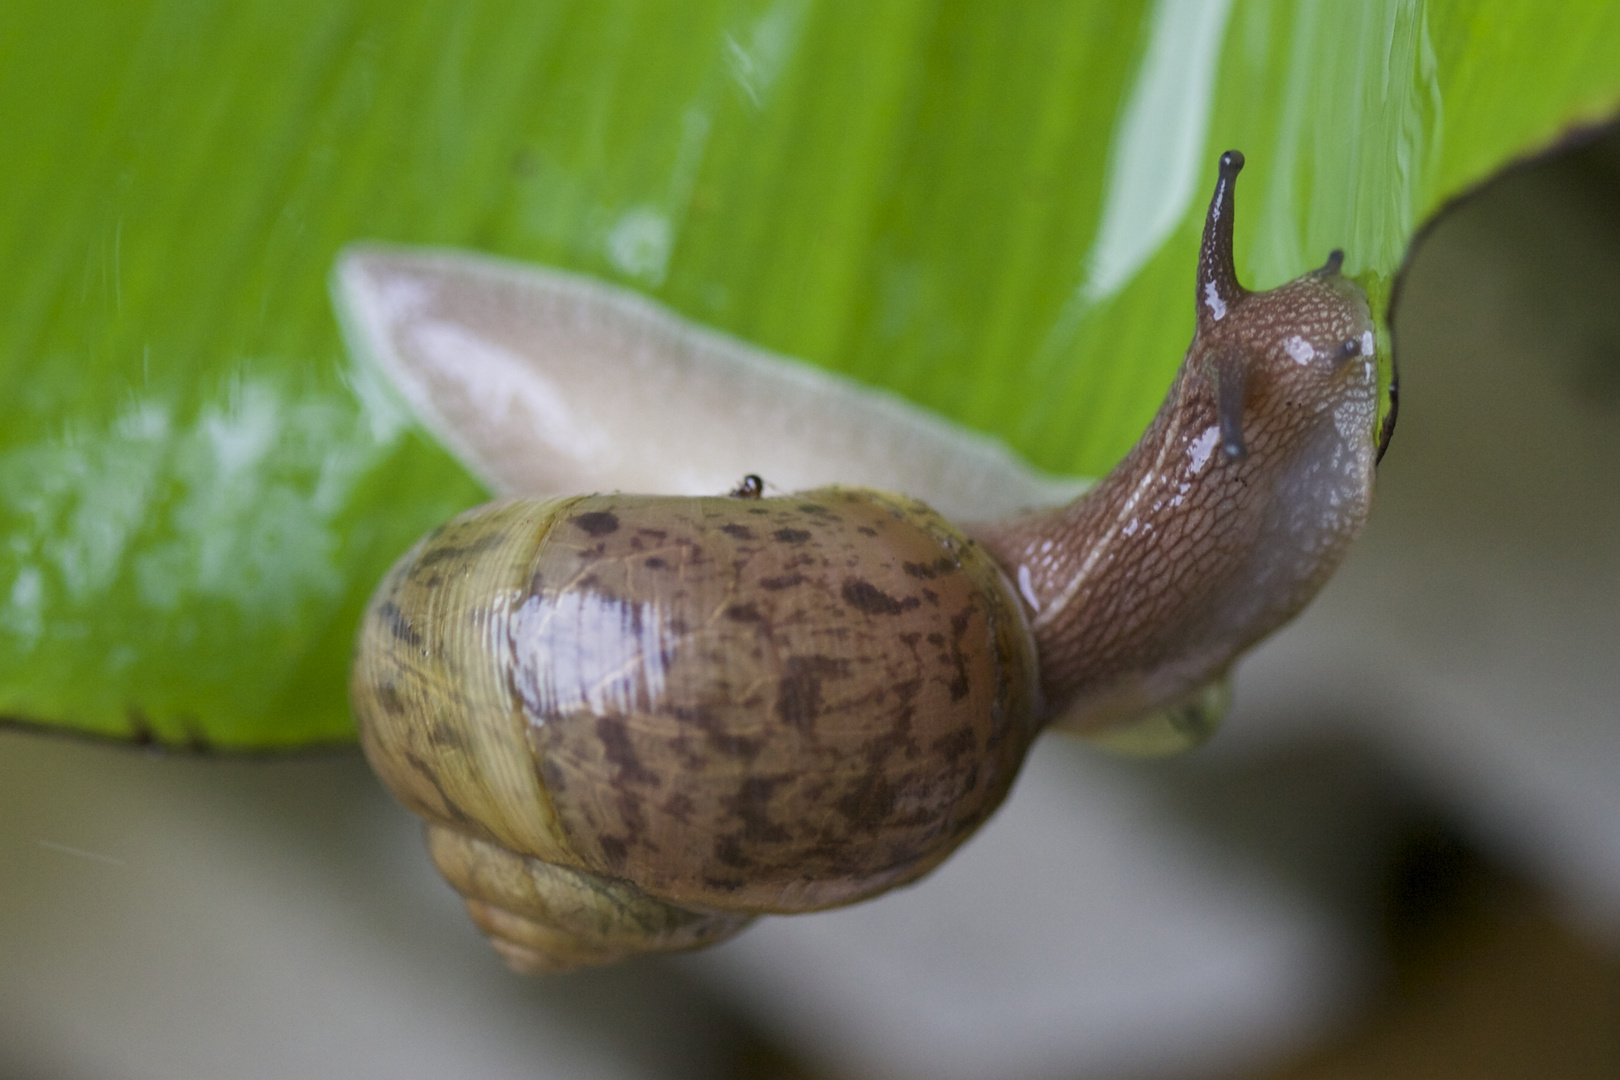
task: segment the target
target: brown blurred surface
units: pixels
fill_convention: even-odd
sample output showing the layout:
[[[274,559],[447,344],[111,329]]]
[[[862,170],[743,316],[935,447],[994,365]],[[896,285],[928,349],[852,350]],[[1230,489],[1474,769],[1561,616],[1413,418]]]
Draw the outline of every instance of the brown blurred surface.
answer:
[[[1420,870],[1443,895],[1439,903],[1393,935],[1396,981],[1355,1031],[1282,1070],[1260,1074],[1267,1080],[1604,1080],[1620,1077],[1620,958],[1571,930],[1536,889],[1435,849],[1431,865]]]

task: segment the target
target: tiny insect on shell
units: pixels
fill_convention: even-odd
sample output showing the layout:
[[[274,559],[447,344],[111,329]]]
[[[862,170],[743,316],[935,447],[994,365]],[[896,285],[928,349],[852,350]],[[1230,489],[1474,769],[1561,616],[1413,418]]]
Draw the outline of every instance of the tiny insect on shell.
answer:
[[[928,476],[970,522],[1048,501],[1065,485],[1028,470],[1002,448],[895,401],[769,358],[601,285],[454,256],[357,249],[336,272],[347,328],[451,448],[501,488],[524,490],[560,482],[544,447],[571,469],[633,479],[677,459],[710,497],[605,494],[503,500],[466,513],[407,552],[377,592],[362,627],[350,686],[365,748],[380,776],[430,824],[430,850],[512,966],[535,972],[712,942],[739,930],[753,913],[811,910],[868,897],[934,867],[1000,804],[1035,734],[1047,722],[1148,748],[1182,747],[1206,736],[1219,715],[1225,676],[1240,652],[1300,611],[1336,566],[1367,516],[1378,445],[1372,321],[1364,294],[1339,273],[1341,257],[1273,291],[1251,294],[1237,283],[1231,260],[1233,188],[1243,157],[1228,152],[1210,205],[1196,279],[1197,331],[1172,389],[1141,442],[1109,476],[1072,502],[961,529],[916,498],[842,485],[764,499],[749,473],[794,485],[836,478],[771,467],[771,435],[857,454],[855,479],[888,469]],[[660,406],[675,398],[724,427],[713,385],[687,385],[679,373],[708,365],[759,407],[740,424],[762,447],[743,469],[725,452],[656,450],[658,440],[692,440],[657,427]],[[621,452],[583,401],[624,380],[601,373],[604,355],[629,357],[641,442]],[[831,435],[798,430],[832,401]],[[675,379],[640,368],[657,354]]]

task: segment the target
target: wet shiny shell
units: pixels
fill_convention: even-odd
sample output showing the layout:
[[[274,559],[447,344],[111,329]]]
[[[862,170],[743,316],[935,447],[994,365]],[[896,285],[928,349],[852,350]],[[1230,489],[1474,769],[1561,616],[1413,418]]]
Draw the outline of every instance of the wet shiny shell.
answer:
[[[860,489],[827,488],[780,499],[684,498],[615,495],[496,502],[462,515],[408,552],[379,588],[362,628],[351,688],[364,745],[377,771],[407,805],[431,821],[522,854],[632,882],[654,896],[703,909],[788,912],[848,903],[913,878],[937,864],[1000,804],[1036,731],[1037,670],[1022,612],[995,563],[953,527],[916,501]]]

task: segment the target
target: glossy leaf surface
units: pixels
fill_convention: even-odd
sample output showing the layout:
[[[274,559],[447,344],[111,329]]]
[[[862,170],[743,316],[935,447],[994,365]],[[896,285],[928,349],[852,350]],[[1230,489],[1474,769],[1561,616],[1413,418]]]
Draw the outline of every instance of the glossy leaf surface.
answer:
[[[1248,154],[1237,221],[1238,269],[1250,287],[1267,288],[1318,264],[1337,246],[1380,305],[1414,230],[1443,203],[1502,166],[1620,108],[1620,4],[1225,1],[1029,5],[775,2],[396,4],[355,0],[219,6],[188,0],[60,5],[14,0],[0,17],[0,536],[0,715],[99,735],[234,747],[277,747],[352,737],[343,687],[355,620],[372,584],[416,535],[483,496],[476,484],[345,360],[325,288],[334,252],[356,238],[450,245],[576,269],[639,288],[694,319],[883,387],[1003,439],[1044,469],[1095,475],[1123,453],[1152,412],[1192,332],[1192,255],[1217,152],[1231,145]]]

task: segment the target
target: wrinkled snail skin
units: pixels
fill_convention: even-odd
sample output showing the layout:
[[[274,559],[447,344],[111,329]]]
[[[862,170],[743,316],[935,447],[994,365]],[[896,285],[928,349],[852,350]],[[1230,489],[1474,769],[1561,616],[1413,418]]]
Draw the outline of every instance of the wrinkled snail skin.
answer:
[[[1148,713],[1185,704],[1225,674],[1238,655],[1300,611],[1337,567],[1369,513],[1376,456],[1375,421],[1378,399],[1373,320],[1362,289],[1339,274],[1342,255],[1335,251],[1324,267],[1269,292],[1250,293],[1237,283],[1232,256],[1233,189],[1243,155],[1225,153],[1203,236],[1196,290],[1196,334],[1176,379],[1144,437],[1098,486],[1066,507],[968,531],[988,547],[1019,586],[1036,639],[1046,706],[1056,726],[1093,734]]]
[[[1199,261],[1197,332],[1171,392],[1139,445],[1108,477],[1073,505],[963,532],[917,501],[871,490],[833,487],[772,498],[752,475],[729,496],[690,498],[612,494],[498,501],[462,514],[407,552],[377,590],[360,630],[350,689],[365,751],[382,780],[428,824],[429,852],[511,967],[533,973],[712,944],[740,931],[757,914],[814,910],[857,901],[924,875],[981,825],[1003,800],[1032,741],[1047,721],[1093,733],[1197,700],[1246,647],[1300,610],[1337,564],[1369,509],[1377,395],[1371,318],[1362,292],[1339,275],[1339,260],[1272,292],[1249,294],[1236,283],[1231,254],[1232,186],[1243,158],[1224,154]]]

